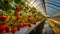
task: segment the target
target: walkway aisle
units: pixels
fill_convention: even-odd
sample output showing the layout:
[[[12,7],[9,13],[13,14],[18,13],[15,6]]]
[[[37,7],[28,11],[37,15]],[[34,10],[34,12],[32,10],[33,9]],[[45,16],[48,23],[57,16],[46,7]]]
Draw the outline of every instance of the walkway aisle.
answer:
[[[53,32],[49,25],[47,21],[46,21],[44,25],[43,34],[53,34]]]
[[[32,34],[54,34],[54,33],[49,24],[48,21],[44,20],[46,21],[41,22],[36,28],[36,30],[34,30],[31,32],[29,33]]]

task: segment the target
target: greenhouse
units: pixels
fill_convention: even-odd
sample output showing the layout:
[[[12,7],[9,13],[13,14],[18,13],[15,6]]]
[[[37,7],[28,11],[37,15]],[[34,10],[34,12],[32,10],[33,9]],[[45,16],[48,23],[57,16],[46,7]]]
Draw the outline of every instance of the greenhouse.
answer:
[[[60,34],[60,0],[0,0],[0,34]]]

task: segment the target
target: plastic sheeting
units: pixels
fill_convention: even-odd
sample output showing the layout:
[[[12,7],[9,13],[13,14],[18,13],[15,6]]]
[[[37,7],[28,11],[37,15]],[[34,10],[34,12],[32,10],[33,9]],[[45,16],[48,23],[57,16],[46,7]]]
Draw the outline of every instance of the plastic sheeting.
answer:
[[[35,6],[38,10],[40,10],[41,13],[45,15],[47,15],[51,17],[58,16],[60,16],[60,0],[44,0],[45,3],[43,3],[43,0],[27,0],[31,6]],[[43,4],[45,4],[45,8],[44,6],[43,8]],[[46,11],[45,13],[44,7],[46,10]]]

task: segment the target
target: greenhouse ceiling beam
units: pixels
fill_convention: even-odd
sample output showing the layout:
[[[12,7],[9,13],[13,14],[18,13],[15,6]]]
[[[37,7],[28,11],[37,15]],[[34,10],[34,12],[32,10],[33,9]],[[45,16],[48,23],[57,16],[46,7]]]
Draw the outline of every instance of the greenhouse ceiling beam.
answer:
[[[35,7],[39,7],[41,4],[40,3]]]
[[[26,1],[31,5],[32,5],[38,0],[34,0],[32,4],[30,4],[30,2]],[[36,7],[40,5],[40,2],[39,5],[36,6]]]
[[[30,2],[26,1],[31,5],[32,5],[38,0],[34,0],[32,4],[30,3],[31,1]]]
[[[52,0],[48,1],[49,2],[55,3],[60,5],[60,3],[59,3],[55,1],[50,1]]]
[[[32,5],[38,0],[34,0],[34,2],[30,5]]]
[[[55,8],[51,6],[46,6],[53,9],[55,10],[53,11],[57,11],[52,15],[50,16],[53,17],[54,17],[55,13],[59,14],[56,12],[59,12],[60,10],[58,10]],[[51,10],[50,9],[50,11],[51,11]]]
[[[41,6],[40,4],[39,8],[43,7]]]
[[[30,2],[26,1],[26,2],[30,4]]]
[[[49,2],[45,2],[45,3],[53,5],[57,7],[60,7],[60,6]]]
[[[34,4],[37,0],[36,0],[32,3]]]
[[[45,3],[45,1],[44,0],[40,0],[42,3],[43,9],[44,7],[44,11],[46,15],[46,17],[50,16],[47,14]]]
[[[27,1],[30,5],[31,0],[29,1],[26,0],[26,3]]]
[[[60,10],[57,9],[51,6],[46,6],[52,8],[57,11],[60,11]]]
[[[31,5],[32,5],[38,0],[35,0],[34,3],[30,4],[30,2],[26,1]],[[44,12],[44,16],[46,16],[45,10]],[[43,6],[42,3],[41,6]]]
[[[42,4],[39,3],[36,7],[40,6]],[[34,4],[37,0],[36,0],[32,3]]]
[[[58,12],[52,15],[54,16],[51,17],[60,16],[60,12]]]

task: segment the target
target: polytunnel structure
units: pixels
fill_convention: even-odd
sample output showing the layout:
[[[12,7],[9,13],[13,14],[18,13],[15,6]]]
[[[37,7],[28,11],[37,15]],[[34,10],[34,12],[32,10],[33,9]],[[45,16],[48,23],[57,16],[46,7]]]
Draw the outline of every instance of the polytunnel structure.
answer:
[[[59,3],[60,0],[27,0],[28,3],[32,6],[32,5],[36,7],[38,8],[36,9],[38,9],[43,13],[48,14],[46,15],[53,16],[54,15],[55,17],[55,13],[57,17],[60,13],[59,14],[60,10],[59,7],[60,9],[60,1]],[[58,15],[56,14],[59,13]],[[42,8],[41,9],[41,7],[42,7]]]
[[[60,0],[0,0],[0,34],[60,34]]]

